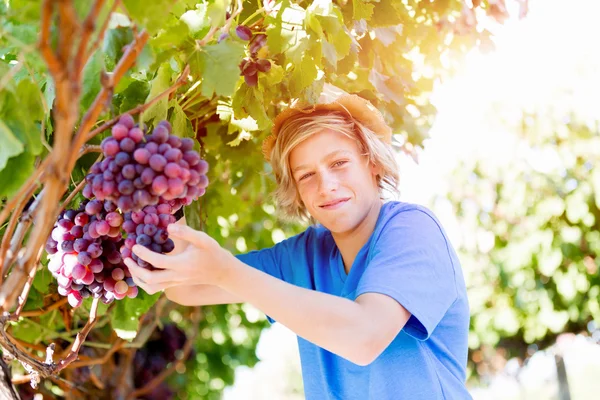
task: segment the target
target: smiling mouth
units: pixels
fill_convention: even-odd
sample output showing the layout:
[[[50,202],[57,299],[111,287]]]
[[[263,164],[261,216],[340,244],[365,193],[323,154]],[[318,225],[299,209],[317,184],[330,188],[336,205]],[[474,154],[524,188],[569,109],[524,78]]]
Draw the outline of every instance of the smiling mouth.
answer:
[[[349,200],[349,198],[345,198],[336,200],[320,205],[319,207],[324,208],[330,208],[345,202]]]

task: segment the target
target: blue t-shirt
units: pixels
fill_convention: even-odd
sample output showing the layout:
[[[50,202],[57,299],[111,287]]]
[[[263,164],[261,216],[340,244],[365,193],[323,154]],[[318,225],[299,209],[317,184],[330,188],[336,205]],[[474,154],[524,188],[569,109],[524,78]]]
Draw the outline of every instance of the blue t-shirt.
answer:
[[[469,309],[465,285],[459,260],[438,220],[426,207],[396,201],[383,204],[373,234],[357,255],[349,273],[345,272],[342,258],[329,230],[319,225],[312,226],[302,233],[281,242],[270,248],[236,256],[243,262],[294,285],[354,300],[360,295],[367,292],[382,293],[395,299],[412,314],[406,325],[383,353],[368,366],[359,366],[298,336],[305,395],[308,400],[371,400],[406,399],[412,400],[471,399],[465,385],[468,345]]]

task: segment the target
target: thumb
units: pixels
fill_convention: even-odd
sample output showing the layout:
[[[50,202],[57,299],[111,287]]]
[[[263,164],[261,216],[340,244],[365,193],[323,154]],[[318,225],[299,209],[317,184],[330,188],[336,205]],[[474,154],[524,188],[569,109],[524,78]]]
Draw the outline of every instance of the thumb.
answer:
[[[170,224],[167,228],[169,235],[173,238],[177,238],[188,242],[195,246],[200,248],[204,248],[208,246],[211,242],[212,238],[205,233],[201,231],[195,230],[186,225],[174,224]]]

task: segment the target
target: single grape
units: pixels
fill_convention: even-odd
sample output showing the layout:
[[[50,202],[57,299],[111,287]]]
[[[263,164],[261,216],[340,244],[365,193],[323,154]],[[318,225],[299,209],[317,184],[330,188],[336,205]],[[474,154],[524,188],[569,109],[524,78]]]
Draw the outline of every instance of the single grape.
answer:
[[[264,73],[268,72],[271,68],[271,63],[269,60],[265,59],[259,59],[257,62],[257,68],[260,72],[264,72]]]
[[[240,25],[236,27],[235,31],[237,36],[241,39],[245,41],[249,41],[252,37],[252,32],[249,27],[241,25]]]
[[[104,146],[102,148],[104,153],[107,157],[111,156],[115,156],[119,151],[119,144],[116,139],[110,138],[105,138],[106,142],[103,142]]]
[[[128,133],[128,137],[133,140],[136,144],[142,142],[144,136],[144,132],[138,127],[133,127]]]
[[[163,170],[167,163],[167,161],[165,157],[159,154],[155,154],[150,157],[149,162],[150,167],[155,171],[158,172],[164,171]]]
[[[111,212],[106,215],[105,219],[108,224],[112,227],[119,227],[123,224],[123,219],[122,215],[116,212]]]
[[[124,180],[120,182],[118,186],[118,190],[121,194],[125,195],[129,195],[133,193],[135,189],[132,181],[130,180]]]
[[[258,81],[258,77],[255,73],[254,75],[244,75],[244,79],[247,85],[252,87],[257,86]]]
[[[127,137],[129,129],[128,129],[126,125],[119,123],[117,123],[117,124],[113,126],[111,131],[114,138],[119,141]]]
[[[160,144],[164,143],[168,140],[169,134],[168,128],[165,126],[160,124],[153,130],[152,135],[152,139],[155,143]]]
[[[143,246],[148,246],[151,242],[152,241],[150,237],[148,235],[142,234],[143,235],[139,235],[136,240],[136,243]]]
[[[183,152],[188,151],[193,149],[194,144],[194,140],[190,138],[185,138],[181,139],[181,144],[180,151]]]
[[[112,270],[111,277],[116,281],[120,281],[124,279],[125,277],[125,275],[123,269],[119,268],[116,268]]]
[[[167,191],[168,187],[168,181],[166,177],[161,175],[156,177],[152,183],[152,190],[155,194],[160,196],[161,195]]]
[[[123,114],[119,119],[118,123],[124,125],[129,129],[133,128],[135,123],[135,122],[132,116],[128,114]]]
[[[81,295],[78,291],[72,291],[67,295],[68,302],[71,306],[75,308],[79,307],[82,303],[83,299]]]
[[[146,148],[140,148],[136,150],[135,151],[133,155],[133,156],[136,162],[143,165],[147,164],[151,155],[150,151]]]

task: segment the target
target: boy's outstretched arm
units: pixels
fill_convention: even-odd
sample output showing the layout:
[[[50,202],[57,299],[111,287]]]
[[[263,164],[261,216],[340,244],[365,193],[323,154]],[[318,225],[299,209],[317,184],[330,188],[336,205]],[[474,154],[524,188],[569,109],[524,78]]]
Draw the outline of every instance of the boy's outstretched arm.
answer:
[[[206,234],[184,226],[170,225],[168,233],[191,243],[182,253],[175,255],[157,254],[137,244],[133,249],[135,254],[159,269],[152,271],[141,269],[130,259],[125,260],[134,278],[143,289],[168,282],[179,282],[183,284],[204,284],[215,285],[242,300],[250,303],[303,338],[358,365],[367,365],[380,355],[398,334],[410,317],[410,313],[393,298],[377,293],[365,293],[354,301],[344,298],[299,287],[280,280],[241,262]]]

